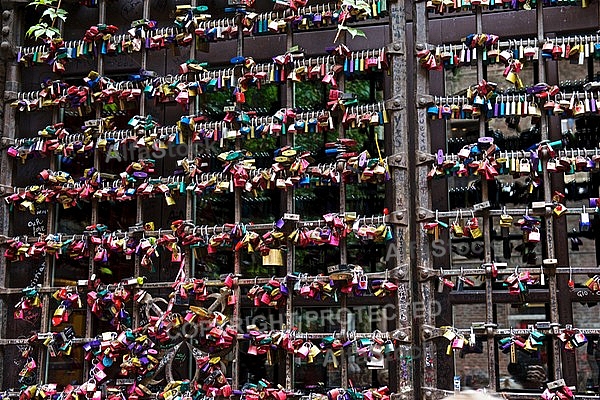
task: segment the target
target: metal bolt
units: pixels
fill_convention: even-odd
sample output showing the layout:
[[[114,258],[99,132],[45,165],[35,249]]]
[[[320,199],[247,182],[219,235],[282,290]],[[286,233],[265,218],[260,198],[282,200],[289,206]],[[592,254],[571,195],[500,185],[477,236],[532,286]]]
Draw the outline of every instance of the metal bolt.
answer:
[[[419,211],[418,216],[420,219],[424,219],[426,217],[426,213],[422,212],[420,212]]]
[[[8,26],[4,26],[2,29],[2,35],[6,36],[7,35],[10,33],[10,28]]]
[[[430,337],[432,333],[431,329],[427,328],[423,330],[423,335],[425,338],[429,338]]]
[[[11,17],[12,13],[12,12],[8,10],[4,10],[2,14],[4,20],[8,20]]]
[[[400,106],[400,101],[398,100],[394,100],[393,103],[394,106]]]
[[[401,45],[398,43],[394,43],[393,45],[393,49],[395,50],[399,50],[401,49]]]
[[[10,50],[11,46],[10,42],[4,41],[0,44],[0,49],[5,52],[9,50]]]

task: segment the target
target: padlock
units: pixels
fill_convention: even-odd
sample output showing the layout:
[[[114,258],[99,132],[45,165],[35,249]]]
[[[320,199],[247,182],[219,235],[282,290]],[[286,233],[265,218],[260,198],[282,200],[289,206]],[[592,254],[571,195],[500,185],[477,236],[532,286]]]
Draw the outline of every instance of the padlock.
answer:
[[[459,221],[454,221],[451,226],[451,230],[457,238],[458,237],[462,237],[464,234],[464,230]]]
[[[234,278],[233,274],[229,274],[225,277],[224,282],[225,286],[229,287],[227,288],[232,288],[234,284]]]
[[[458,156],[462,158],[467,158],[470,156],[471,150],[469,146],[465,146],[458,152]]]
[[[446,329],[443,335],[443,337],[449,340],[449,341],[453,341],[456,337],[456,333],[454,331],[450,329]]]
[[[236,100],[236,102],[241,104],[246,102],[245,93],[240,90],[235,94]]]
[[[500,227],[506,228],[510,228],[512,226],[513,218],[511,215],[506,214],[502,214],[501,216],[500,214]]]
[[[554,207],[553,212],[556,217],[563,215],[567,210],[567,206],[566,208],[563,204],[558,204]]]
[[[380,358],[374,357],[370,357],[368,361],[367,362],[367,368],[370,369],[384,369],[385,367],[385,358],[383,357],[378,357]]]
[[[598,290],[600,285],[599,285],[598,281],[600,278],[599,276],[595,275],[592,277],[587,279],[585,283],[583,284],[591,290],[594,291]]]
[[[527,237],[528,242],[536,243],[541,241],[541,235],[538,228],[533,228],[529,233]]]
[[[585,232],[589,231],[591,225],[590,222],[589,214],[587,212],[583,212],[580,214],[579,227],[579,228],[581,232]]]
[[[483,234],[480,228],[479,227],[478,221],[476,217],[474,217],[470,219],[469,224],[469,232],[472,238],[476,239],[481,237]]]
[[[94,377],[97,382],[101,382],[103,380],[107,377],[107,374],[102,370],[98,369],[98,371],[93,374]]]
[[[522,173],[529,174],[531,171],[531,165],[529,159],[525,158],[522,158],[519,162],[518,169],[519,167],[519,172]]]
[[[387,340],[384,344],[384,354],[389,355],[394,353],[395,349],[394,343],[390,340]]]
[[[374,356],[378,358],[382,355],[384,350],[383,346],[379,343],[373,343],[371,346],[370,353]]]
[[[456,337],[452,342],[452,348],[455,349],[462,349],[464,346],[464,339],[460,338],[461,337]]]
[[[575,347],[580,347],[584,345],[588,341],[586,337],[583,333],[579,332],[580,333],[576,333],[571,340],[571,341]]]
[[[366,276],[367,275],[361,274],[358,280],[358,289],[363,290],[367,290],[368,288],[368,277]]]
[[[236,298],[235,294],[232,294],[228,296],[228,300],[227,304],[230,305],[235,305],[236,303]]]

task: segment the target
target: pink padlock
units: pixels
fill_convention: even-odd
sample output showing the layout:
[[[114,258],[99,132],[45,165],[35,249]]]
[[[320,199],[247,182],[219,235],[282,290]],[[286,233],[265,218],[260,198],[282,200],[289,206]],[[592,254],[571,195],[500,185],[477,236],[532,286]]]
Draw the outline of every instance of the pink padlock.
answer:
[[[234,282],[234,278],[233,274],[229,274],[225,277],[224,282],[224,283],[227,287],[231,289],[233,286]]]
[[[298,354],[300,358],[306,358],[308,355],[311,349],[312,345],[310,342],[306,342],[297,350],[297,354]]]
[[[261,296],[261,302],[266,305],[270,304],[272,299],[271,300],[271,296],[266,292]]]

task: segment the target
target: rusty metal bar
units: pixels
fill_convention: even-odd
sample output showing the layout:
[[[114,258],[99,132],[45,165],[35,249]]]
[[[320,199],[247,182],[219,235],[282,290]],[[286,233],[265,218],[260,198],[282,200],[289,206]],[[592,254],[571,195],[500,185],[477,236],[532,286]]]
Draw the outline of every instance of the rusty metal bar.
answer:
[[[435,211],[423,209],[420,210],[423,214],[419,221],[435,220],[436,216],[440,219],[450,219],[470,216],[472,212],[474,216],[482,216],[484,210],[465,209],[446,211]],[[545,203],[545,207],[540,209],[526,208],[521,208],[491,209],[487,211],[488,216],[499,216],[504,214],[515,215],[524,215],[528,214],[534,216],[541,216],[550,215],[551,213],[549,209],[554,203]],[[579,207],[572,207],[565,211],[564,215],[578,215],[584,212],[591,214],[597,214],[596,209],[584,206]]]
[[[418,217],[416,211],[417,204],[430,209],[432,201],[427,182],[427,169],[422,167],[408,168],[409,192],[401,189],[400,196],[396,196],[396,210],[404,208],[410,209],[406,228],[398,227],[397,254],[396,265],[407,262],[411,265],[405,278],[411,281],[399,284],[398,299],[398,314],[402,316],[397,322],[397,328],[413,325],[411,338],[413,347],[422,348],[423,357],[407,362],[405,368],[412,371],[412,377],[406,377],[400,367],[397,372],[399,385],[398,390],[404,398],[420,398],[427,397],[427,393],[421,390],[421,386],[437,386],[436,367],[437,363],[436,346],[430,342],[424,342],[417,327],[421,324],[435,324],[435,317],[433,308],[435,301],[434,282],[418,282],[418,272],[420,268],[432,265],[427,236],[423,230],[416,227]],[[407,73],[405,64],[394,63],[392,67],[394,80],[392,85],[393,105],[406,112],[394,113],[392,128],[394,144],[391,154],[400,154],[408,161],[408,165],[417,165],[417,152],[429,153],[431,150],[430,125],[425,109],[418,107],[411,94],[411,100],[408,104],[405,100],[408,94],[403,82],[397,82]],[[427,43],[429,38],[429,26],[425,2],[412,2],[412,44]],[[407,57],[414,57],[412,53],[407,54],[407,41],[400,33],[405,31],[404,2],[399,2],[402,18],[390,18],[398,24],[391,24],[392,29],[399,33],[392,34],[392,47],[402,55],[393,59],[405,63]],[[421,68],[414,66],[412,75],[416,93],[429,93],[429,75]],[[407,123],[408,111],[416,115],[414,124],[415,136],[408,134]],[[394,185],[401,187],[406,178],[394,170]],[[421,313],[413,315],[413,302],[421,302],[423,310]],[[400,250],[413,243],[407,251],[404,256]],[[414,137],[413,141],[407,145],[410,137]],[[409,154],[403,153],[409,148]],[[403,229],[407,230],[401,235]]]
[[[288,390],[293,390],[295,379],[294,356],[289,353],[285,355],[285,388]],[[287,239],[287,248],[292,250],[287,252],[286,265],[285,265],[287,274],[293,274],[295,262],[295,246],[293,241]],[[295,108],[295,81],[286,81],[285,89],[286,98],[285,98],[287,108]],[[294,296],[290,296],[287,301],[286,306],[286,313],[285,317],[286,325],[288,329],[294,325],[293,317],[294,313]],[[282,196],[285,196],[285,210],[289,213],[295,213],[295,187],[289,190]],[[288,49],[294,47],[294,35],[292,29],[288,29],[286,36],[286,45]],[[283,139],[285,145],[295,146],[296,135],[285,135]]]
[[[17,135],[17,112],[10,105],[9,99],[21,89],[21,76],[19,67],[15,59],[3,60],[5,69],[4,82],[4,90],[2,94],[3,104],[2,139],[14,140]],[[11,6],[3,4],[3,29],[7,29],[7,34],[4,39],[10,43],[21,43],[20,33],[23,28],[23,11],[15,5]],[[11,185],[14,181],[14,169],[15,163],[4,150],[0,155],[0,181]],[[0,231],[4,234],[8,234],[11,230],[10,222],[11,218],[8,208],[2,207],[0,211]],[[6,286],[8,280],[7,269],[7,260],[3,257],[0,261],[0,286]],[[9,321],[10,310],[8,308],[7,299],[3,299],[0,303],[0,318],[4,321]],[[3,362],[0,366],[0,379],[4,381],[5,372],[9,374],[13,372]],[[0,338],[4,338],[9,324],[4,322],[0,328]],[[4,360],[5,355],[4,349],[0,349],[0,356]]]

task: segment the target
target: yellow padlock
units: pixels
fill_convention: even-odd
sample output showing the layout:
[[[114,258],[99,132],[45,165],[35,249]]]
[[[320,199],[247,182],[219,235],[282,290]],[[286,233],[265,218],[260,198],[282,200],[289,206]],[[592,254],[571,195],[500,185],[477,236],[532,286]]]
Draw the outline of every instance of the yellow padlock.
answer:
[[[472,238],[476,239],[481,237],[482,236],[482,232],[480,228],[477,226],[478,227],[471,228],[470,231]]]
[[[172,206],[176,204],[175,200],[173,198],[169,193],[165,193],[165,200],[168,206]]]
[[[560,216],[564,214],[567,210],[567,209],[568,208],[561,204],[558,204],[554,207],[553,212],[556,216]]]
[[[507,214],[504,214],[500,216],[500,225],[501,227],[508,228],[512,226],[513,218],[512,216]]]

